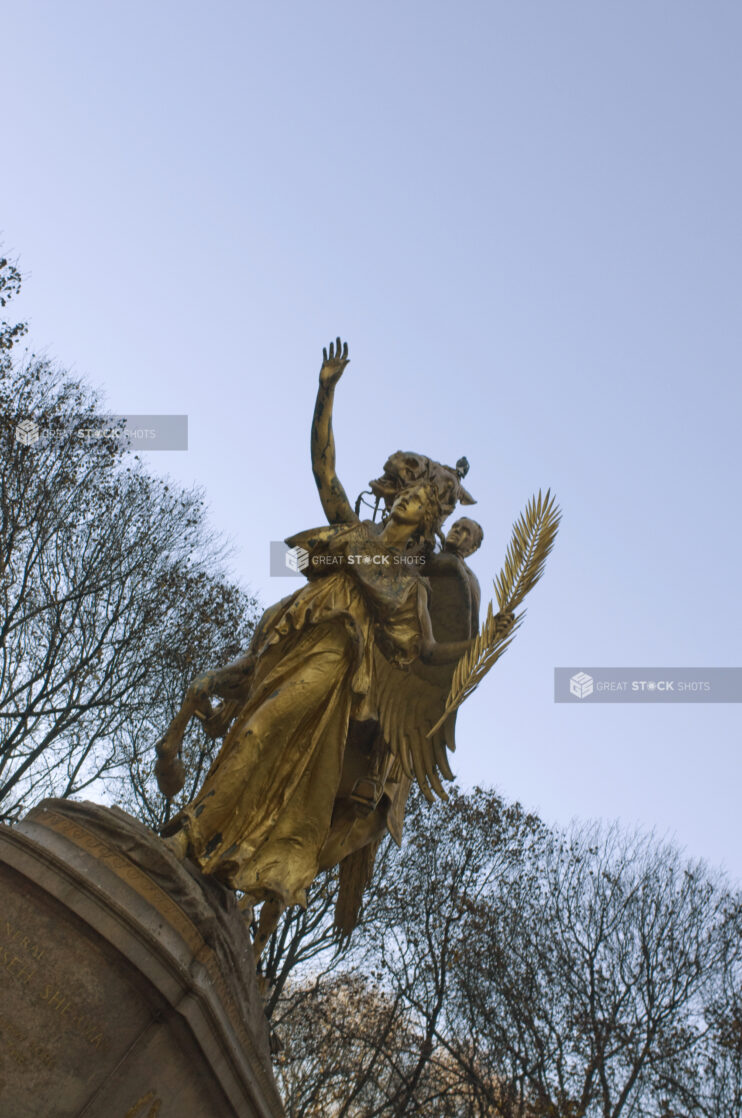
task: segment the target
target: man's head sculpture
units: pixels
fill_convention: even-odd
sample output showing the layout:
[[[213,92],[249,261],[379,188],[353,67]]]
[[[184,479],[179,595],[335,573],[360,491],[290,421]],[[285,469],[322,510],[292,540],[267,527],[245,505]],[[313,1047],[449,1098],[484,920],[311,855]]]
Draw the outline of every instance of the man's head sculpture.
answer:
[[[463,559],[467,558],[481,547],[483,540],[483,529],[479,523],[467,517],[461,517],[454,522],[447,531],[444,544],[444,551],[456,554]]]
[[[453,511],[458,503],[465,505],[476,504],[475,500],[461,484],[470,466],[465,458],[459,459],[455,467],[445,466],[419,453],[397,451],[386,460],[383,476],[370,482],[370,489],[378,500],[383,500],[386,512],[390,509],[396,497],[404,490],[421,482],[428,482],[435,488],[440,506],[440,519],[433,529],[439,533],[442,524]]]

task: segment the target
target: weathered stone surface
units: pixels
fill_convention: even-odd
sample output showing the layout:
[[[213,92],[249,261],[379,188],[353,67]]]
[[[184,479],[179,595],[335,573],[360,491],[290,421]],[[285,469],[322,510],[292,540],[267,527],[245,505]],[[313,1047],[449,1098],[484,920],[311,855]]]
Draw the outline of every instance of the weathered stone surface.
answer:
[[[0,827],[0,877],[2,881],[0,927],[0,1114],[17,1118],[272,1118],[283,1113],[271,1070],[267,1025],[256,984],[249,936],[232,894],[187,863],[180,863],[148,829],[118,809],[48,799],[15,828]]]

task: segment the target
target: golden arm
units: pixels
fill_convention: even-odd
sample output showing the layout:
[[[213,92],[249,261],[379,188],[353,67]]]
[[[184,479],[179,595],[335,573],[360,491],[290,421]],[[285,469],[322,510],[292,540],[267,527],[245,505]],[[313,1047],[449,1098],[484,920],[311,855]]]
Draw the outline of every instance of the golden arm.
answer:
[[[329,523],[355,523],[358,519],[335,472],[336,459],[334,438],[332,426],[332,413],[335,387],[349,361],[347,342],[343,345],[339,337],[335,344],[330,343],[329,350],[323,349],[323,362],[320,372],[320,378],[311,431],[311,455],[313,472],[323,509]]]

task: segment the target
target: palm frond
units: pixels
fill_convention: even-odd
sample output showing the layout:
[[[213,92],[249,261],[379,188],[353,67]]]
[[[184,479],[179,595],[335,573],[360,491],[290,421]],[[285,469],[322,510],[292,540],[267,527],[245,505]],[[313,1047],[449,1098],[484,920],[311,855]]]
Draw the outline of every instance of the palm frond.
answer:
[[[525,616],[525,610],[515,616],[511,624],[508,620],[543,574],[547,557],[553,549],[562,513],[548,489],[543,498],[541,491],[528,502],[525,510],[514,523],[512,535],[503,566],[493,585],[499,611],[495,614],[490,600],[484,621],[471,648],[459,661],[455,669],[444,713],[428,735],[432,735],[474,690],[511,644]]]

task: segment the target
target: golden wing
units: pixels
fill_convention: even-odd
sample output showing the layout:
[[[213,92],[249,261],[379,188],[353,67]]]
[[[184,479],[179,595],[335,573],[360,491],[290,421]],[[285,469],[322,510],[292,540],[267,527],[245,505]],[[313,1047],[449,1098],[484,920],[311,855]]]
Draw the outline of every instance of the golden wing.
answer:
[[[444,712],[455,666],[447,667],[448,675],[442,682],[433,677],[443,669],[429,667],[416,663],[407,672],[390,664],[377,648],[375,652],[376,694],[378,717],[384,739],[406,776],[417,781],[426,799],[433,802],[434,792],[443,799],[448,798],[440,778],[454,779],[447,758],[447,749],[455,750],[454,730],[456,711],[447,719],[431,737],[426,736]]]
[[[420,661],[414,662],[407,671],[390,664],[377,647],[375,651],[375,689],[378,717],[384,739],[406,777],[415,779],[427,801],[433,801],[434,793],[446,800],[447,794],[441,781],[454,779],[448,761],[448,751],[454,752],[456,710],[441,721],[452,684],[456,663],[440,666],[425,665]],[[426,573],[431,587],[429,610],[436,641],[468,640],[478,629],[479,586],[473,574],[462,560],[452,555],[436,556]],[[435,733],[427,735],[439,723]]]

